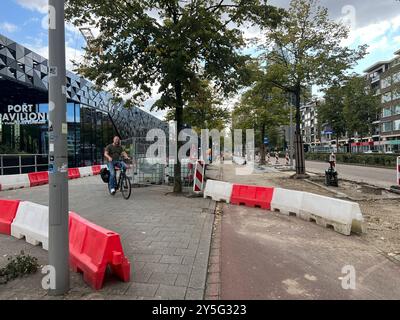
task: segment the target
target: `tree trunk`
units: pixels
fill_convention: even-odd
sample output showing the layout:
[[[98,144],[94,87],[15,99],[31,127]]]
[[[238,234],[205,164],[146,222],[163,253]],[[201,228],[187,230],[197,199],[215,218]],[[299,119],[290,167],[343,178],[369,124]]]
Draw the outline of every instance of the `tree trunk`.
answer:
[[[296,169],[296,173],[295,178],[306,178],[305,158],[304,155],[304,145],[301,133],[301,113],[300,109],[301,105],[301,86],[297,85],[295,89],[296,111],[296,124],[295,143],[295,147]]]
[[[183,119],[183,108],[182,89],[182,85],[180,81],[176,81],[175,86],[175,91],[177,104],[175,112],[175,120],[177,124],[177,151],[176,149],[177,160],[174,166],[174,193],[182,193],[182,187],[181,166],[180,160],[178,157],[178,152],[182,144],[183,143],[179,141],[178,136],[182,129]]]
[[[337,134],[336,139],[336,145],[337,149],[336,153],[339,153],[339,137]]]
[[[265,132],[266,126],[264,122],[261,126],[261,141],[260,150],[261,154],[260,163],[261,165],[265,165],[266,163],[266,156],[264,140],[265,136]]]

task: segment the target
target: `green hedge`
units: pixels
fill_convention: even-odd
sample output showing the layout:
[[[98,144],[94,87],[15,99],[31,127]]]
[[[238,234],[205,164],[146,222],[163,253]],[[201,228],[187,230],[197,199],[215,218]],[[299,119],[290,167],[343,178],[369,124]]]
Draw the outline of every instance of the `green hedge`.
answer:
[[[336,158],[338,163],[352,164],[357,164],[369,166],[375,166],[395,168],[398,155],[378,154],[367,154],[345,153],[339,153],[341,154],[336,154]],[[328,162],[329,160],[329,154],[323,153],[305,153],[306,160],[312,160]]]

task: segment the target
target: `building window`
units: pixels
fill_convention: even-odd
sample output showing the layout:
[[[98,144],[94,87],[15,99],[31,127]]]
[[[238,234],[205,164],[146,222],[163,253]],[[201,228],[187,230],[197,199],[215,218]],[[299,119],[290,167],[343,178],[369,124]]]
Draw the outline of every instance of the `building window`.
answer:
[[[392,112],[391,108],[384,108],[382,113],[382,117],[388,117],[392,116]]]
[[[392,94],[393,93],[389,92],[383,95],[382,96],[382,103],[390,102],[392,99]]]
[[[400,114],[400,104],[399,104],[395,106],[394,106],[393,110],[394,110],[393,114],[396,115]]]
[[[395,100],[400,99],[400,90],[395,90],[393,93],[393,99],[391,100]]]
[[[386,77],[388,78],[384,78],[381,82],[381,88],[383,89],[387,88],[391,86],[391,77]]]
[[[395,120],[393,123],[393,130],[396,131],[400,131],[400,120]]]
[[[392,122],[386,122],[382,124],[382,132],[388,132],[392,131]]]
[[[400,81],[400,72],[396,72],[398,73],[393,74],[393,84],[399,83]]]

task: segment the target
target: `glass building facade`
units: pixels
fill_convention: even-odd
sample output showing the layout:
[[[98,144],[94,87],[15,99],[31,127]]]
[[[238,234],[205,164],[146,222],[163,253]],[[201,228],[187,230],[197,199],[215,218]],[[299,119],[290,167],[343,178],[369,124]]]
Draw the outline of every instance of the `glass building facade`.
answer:
[[[126,109],[123,102],[116,102],[109,93],[97,90],[91,82],[67,70],[67,104],[66,108],[68,127],[68,144],[69,166],[74,167],[86,166],[103,163],[103,155],[104,147],[111,142],[114,135],[120,136],[123,140],[135,137],[145,137],[150,129],[157,128],[169,131],[166,123],[139,108]],[[0,34],[0,115],[6,114],[10,105],[32,105],[35,113],[48,113],[48,61],[39,55],[7,38]],[[0,119],[0,156],[16,154],[48,155],[48,123],[36,124],[6,123]]]

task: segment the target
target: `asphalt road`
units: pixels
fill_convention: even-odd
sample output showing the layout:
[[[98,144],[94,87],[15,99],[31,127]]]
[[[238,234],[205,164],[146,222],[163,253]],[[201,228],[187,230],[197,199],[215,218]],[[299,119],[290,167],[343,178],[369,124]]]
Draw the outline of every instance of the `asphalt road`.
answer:
[[[348,237],[295,217],[290,217],[264,210],[225,204],[223,208],[224,213],[222,221],[221,240],[221,299],[262,300],[335,299],[396,299],[400,299],[400,264],[390,261],[383,255],[356,235]],[[355,289],[342,288],[342,283],[347,283],[345,277],[350,273],[342,268],[348,266],[355,267]]]
[[[362,182],[386,188],[396,185],[396,169],[386,169],[373,167],[355,166],[353,165],[337,164],[337,170],[339,174],[339,178],[342,178],[355,181]],[[328,163],[312,161],[306,161],[306,168],[308,172],[317,173],[324,173],[327,168],[330,167]]]

